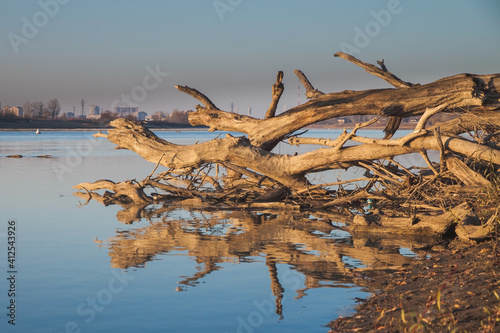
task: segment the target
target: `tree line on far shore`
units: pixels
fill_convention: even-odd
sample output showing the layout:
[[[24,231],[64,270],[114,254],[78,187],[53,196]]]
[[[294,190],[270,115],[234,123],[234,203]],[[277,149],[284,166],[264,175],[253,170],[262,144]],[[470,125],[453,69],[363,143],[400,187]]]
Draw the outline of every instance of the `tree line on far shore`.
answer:
[[[40,101],[34,102],[27,101],[22,105],[23,113],[22,118],[45,119],[54,119],[58,118],[62,120],[74,119],[76,117],[69,117],[67,113],[61,114],[61,107],[58,99],[52,99],[45,103]],[[149,120],[160,122],[172,123],[189,125],[188,117],[192,110],[180,110],[175,107],[171,113],[163,111],[157,111],[151,116]],[[348,116],[336,119],[331,119],[316,123],[317,125],[324,126],[334,125],[341,126],[349,126],[349,124],[364,122],[369,120],[374,116],[358,115]],[[99,119],[94,119],[100,123],[108,123],[115,119],[120,118],[120,116],[109,110],[102,111]],[[429,120],[428,124],[432,125],[437,122],[441,122],[453,119],[458,115],[451,114],[439,114],[434,116]],[[9,105],[2,108],[2,104],[0,101],[0,118],[14,118],[18,116],[11,111]],[[401,122],[416,123],[420,117],[412,117],[406,118]],[[136,116],[131,114],[124,118],[134,121],[138,120]],[[385,126],[385,118],[378,121]]]
[[[45,103],[41,101],[33,102],[27,101],[23,104],[22,109],[22,118],[27,118],[56,119],[59,115],[61,110],[60,102],[56,99],[52,99]],[[10,111],[11,107],[8,106],[2,107],[1,101],[0,103],[0,117],[9,118],[19,117],[20,115],[14,113]]]
[[[54,119],[58,118],[64,120],[73,119],[78,116],[75,113],[75,117],[69,117],[67,113],[61,114],[61,107],[58,99],[52,99],[47,102],[37,101],[36,102],[26,101],[22,106],[22,116],[12,111],[11,106],[3,106],[0,101],[0,118],[18,118],[41,119]],[[158,111],[153,114],[151,118],[154,121],[158,121],[170,123],[189,124],[188,116],[191,110],[180,110],[176,108],[171,112]],[[110,110],[106,110],[101,113],[100,118],[93,119],[101,123],[108,123],[115,119],[120,118],[120,116]],[[131,114],[125,117],[127,119],[136,121],[137,117]]]
[[[189,125],[188,117],[189,113],[194,111],[188,110],[180,110],[176,108],[170,113],[162,111],[157,111],[148,119],[153,121],[170,123],[181,124]],[[108,122],[121,117],[109,110],[107,110],[101,113],[100,122]],[[130,115],[123,117],[129,120],[136,121],[139,119],[134,115]]]

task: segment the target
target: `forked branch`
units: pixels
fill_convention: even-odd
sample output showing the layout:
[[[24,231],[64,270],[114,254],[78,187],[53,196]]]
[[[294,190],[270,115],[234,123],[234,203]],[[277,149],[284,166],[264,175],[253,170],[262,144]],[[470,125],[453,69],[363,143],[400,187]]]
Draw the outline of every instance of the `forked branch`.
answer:
[[[409,88],[415,85],[413,84],[402,80],[387,70],[383,60],[379,63],[383,69],[381,69],[371,64],[366,63],[354,57],[343,52],[339,52],[333,55],[336,57],[339,57],[355,64],[359,66],[369,73],[381,78],[390,84],[397,88]]]
[[[315,98],[319,97],[320,96],[325,94],[317,89],[316,90],[302,71],[296,69],[294,72],[297,76],[306,90],[305,94],[308,99]]]

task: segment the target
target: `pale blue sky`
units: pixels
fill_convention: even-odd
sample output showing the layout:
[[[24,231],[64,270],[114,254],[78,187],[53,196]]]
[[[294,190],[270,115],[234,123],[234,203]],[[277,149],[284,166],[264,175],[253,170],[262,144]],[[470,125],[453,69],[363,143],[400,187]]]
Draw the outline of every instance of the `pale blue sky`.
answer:
[[[4,1],[0,15],[0,102],[4,105],[21,105],[27,100],[45,102],[55,97],[60,100],[64,112],[71,111],[75,104],[79,112],[80,99],[85,98],[87,110],[92,103],[109,110],[117,101],[127,104],[122,95],[130,95],[130,101],[150,114],[158,110],[191,109],[199,102],[174,89],[175,84],[191,86],[206,94],[221,109],[229,110],[231,101],[238,106],[240,113],[245,113],[251,104],[253,116],[262,117],[270,102],[271,87],[279,70],[284,70],[285,92],[279,107],[280,112],[285,104],[289,108],[297,104],[297,79],[293,73],[295,68],[303,70],[315,87],[325,92],[387,87],[386,83],[343,60],[332,57],[346,45],[353,45],[357,50],[351,54],[371,64],[383,58],[388,68],[403,79],[412,82],[426,83],[442,77],[465,72],[482,74],[500,72],[500,1],[460,0],[375,0],[371,1],[227,0],[187,1],[143,0],[42,0],[38,1]],[[156,82],[149,72],[161,71]],[[29,30],[30,23],[39,31]],[[359,30],[368,35],[359,37]]]

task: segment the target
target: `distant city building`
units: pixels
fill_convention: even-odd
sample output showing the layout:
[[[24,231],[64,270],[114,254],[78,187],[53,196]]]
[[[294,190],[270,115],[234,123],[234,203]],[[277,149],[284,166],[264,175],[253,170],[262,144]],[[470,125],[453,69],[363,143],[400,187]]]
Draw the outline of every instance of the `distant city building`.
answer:
[[[138,107],[114,107],[113,112],[119,116],[120,117],[126,117],[130,115],[133,115],[138,116],[136,115],[140,112],[139,111]]]
[[[100,115],[100,110],[99,106],[93,105],[91,105],[89,109],[89,115]]]
[[[74,118],[75,117],[75,113],[73,112],[67,112],[66,115],[67,118]]]
[[[92,104],[89,108],[89,113],[87,116],[88,119],[98,119],[102,116],[100,114],[100,110],[99,106],[93,105]]]
[[[1,111],[2,116],[10,116],[23,117],[23,108],[18,106],[13,107],[5,106]]]
[[[132,116],[136,117],[137,119],[141,121],[146,119],[147,113],[143,111],[139,111],[139,107],[114,107],[113,110],[115,114],[119,117],[123,117]]]

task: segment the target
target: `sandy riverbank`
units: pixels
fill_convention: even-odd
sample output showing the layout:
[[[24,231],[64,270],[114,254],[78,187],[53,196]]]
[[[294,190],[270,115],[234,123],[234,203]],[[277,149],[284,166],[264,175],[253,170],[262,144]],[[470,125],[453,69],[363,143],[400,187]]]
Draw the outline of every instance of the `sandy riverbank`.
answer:
[[[500,292],[500,251],[498,239],[478,244],[466,244],[456,241],[446,244],[437,244],[423,251],[429,258],[416,261],[413,265],[404,268],[388,276],[384,287],[380,289],[370,298],[359,305],[356,309],[356,314],[350,317],[340,318],[330,323],[331,333],[338,332],[500,332]]]

